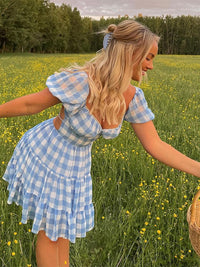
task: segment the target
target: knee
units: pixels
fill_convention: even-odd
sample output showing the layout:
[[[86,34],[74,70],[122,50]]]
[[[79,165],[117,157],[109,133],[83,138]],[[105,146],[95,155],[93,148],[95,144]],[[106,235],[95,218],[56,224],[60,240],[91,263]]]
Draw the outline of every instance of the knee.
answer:
[[[46,234],[44,230],[42,230],[38,232],[37,237],[37,242],[44,243],[51,245],[56,245],[58,240],[54,241],[52,241],[48,236],[47,238]]]

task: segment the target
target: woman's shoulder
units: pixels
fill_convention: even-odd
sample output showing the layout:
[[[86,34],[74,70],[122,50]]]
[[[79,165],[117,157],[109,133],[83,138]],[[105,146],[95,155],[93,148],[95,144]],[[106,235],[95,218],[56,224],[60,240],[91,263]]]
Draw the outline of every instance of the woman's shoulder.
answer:
[[[67,82],[69,83],[80,82],[84,81],[87,82],[87,79],[88,77],[85,71],[80,71],[76,70],[72,71],[63,70],[60,72],[55,72],[53,75],[49,76],[47,80],[50,81],[60,83]]]
[[[139,101],[143,101],[141,100],[145,99],[144,93],[142,89],[138,87],[134,86],[131,83],[128,88],[124,93],[125,100],[126,102],[126,106],[129,107],[130,103],[136,101],[136,102]]]
[[[149,108],[142,89],[138,87],[135,87],[131,85],[127,91],[127,100],[129,105],[127,109],[127,111],[124,117],[124,121],[125,120],[132,123],[143,123],[154,119],[154,115],[150,109]]]
[[[66,103],[70,103],[74,104],[77,103],[81,103],[86,100],[87,97],[89,92],[88,79],[88,78],[87,74],[83,71],[76,71],[72,72],[66,71],[61,71],[63,72],[54,73],[52,76],[48,77],[46,84],[52,94],[61,100],[61,102]]]
[[[131,83],[128,88],[123,94],[125,99],[126,105],[126,111],[128,108],[130,103],[134,97],[136,93],[136,87],[134,87]]]

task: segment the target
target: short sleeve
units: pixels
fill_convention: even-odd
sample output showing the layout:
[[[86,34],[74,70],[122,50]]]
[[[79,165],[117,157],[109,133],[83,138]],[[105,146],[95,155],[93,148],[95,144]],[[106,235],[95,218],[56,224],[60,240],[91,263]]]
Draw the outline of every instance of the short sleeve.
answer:
[[[154,117],[155,117],[153,113],[148,107],[148,105],[143,92],[140,88],[136,87],[136,92],[134,96],[129,105],[129,107],[126,113],[125,112],[124,120],[133,123],[144,123],[154,119]]]
[[[70,73],[71,72],[64,71],[62,72],[54,74],[47,78],[46,84],[52,94],[60,100],[63,104],[66,110],[70,112],[73,111],[77,110],[85,104],[86,102],[87,97],[89,93],[88,78],[87,74],[83,71]]]

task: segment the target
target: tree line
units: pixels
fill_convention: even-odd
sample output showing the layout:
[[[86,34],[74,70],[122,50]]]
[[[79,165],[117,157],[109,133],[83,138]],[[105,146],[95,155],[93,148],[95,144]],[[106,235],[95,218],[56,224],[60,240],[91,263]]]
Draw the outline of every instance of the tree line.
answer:
[[[94,20],[88,17],[81,17],[79,10],[68,5],[64,4],[58,6],[48,0],[0,0],[0,52],[18,52],[61,53],[74,53],[95,52],[102,48],[103,35],[99,33],[111,23],[117,24],[123,20],[130,18],[127,16],[106,19],[102,17],[100,20]],[[133,18],[149,27],[150,29],[161,37],[159,53],[164,54],[200,54],[200,16],[182,16],[174,17],[170,16],[154,17],[144,17],[140,16]]]

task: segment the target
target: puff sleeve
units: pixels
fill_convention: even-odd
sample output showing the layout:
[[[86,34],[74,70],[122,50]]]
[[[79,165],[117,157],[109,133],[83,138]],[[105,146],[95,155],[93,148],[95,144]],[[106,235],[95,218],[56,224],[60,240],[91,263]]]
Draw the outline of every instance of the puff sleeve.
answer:
[[[86,73],[82,71],[78,72],[74,72],[72,73],[65,71],[62,72],[54,74],[47,78],[46,84],[52,94],[60,100],[65,108],[67,112],[74,112],[78,111],[81,107],[85,105],[88,94],[89,94],[88,77]]]
[[[136,87],[136,92],[134,96],[129,105],[129,107],[126,113],[125,112],[124,120],[133,123],[144,123],[154,119],[154,117],[155,117],[153,113],[148,107],[148,105],[143,92],[140,88]]]

